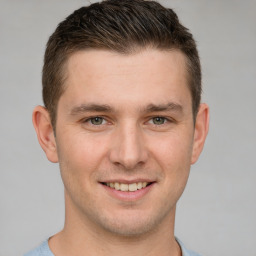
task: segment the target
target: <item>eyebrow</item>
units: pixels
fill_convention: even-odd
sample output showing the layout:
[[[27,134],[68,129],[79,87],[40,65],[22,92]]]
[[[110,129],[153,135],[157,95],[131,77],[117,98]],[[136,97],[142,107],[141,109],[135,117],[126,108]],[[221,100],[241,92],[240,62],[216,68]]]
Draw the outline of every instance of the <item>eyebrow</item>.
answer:
[[[73,115],[81,114],[85,112],[106,112],[104,113],[117,112],[111,106],[104,104],[97,104],[91,103],[93,104],[82,104],[71,109],[70,114]],[[178,104],[179,103],[169,102],[171,103],[164,104],[160,104],[158,105],[154,104],[150,104],[146,106],[147,107],[141,109],[141,112],[147,113],[156,112],[170,111],[179,112],[183,112],[183,110],[182,105]]]
[[[86,112],[112,112],[113,110],[109,105],[91,104],[82,104],[73,108],[72,109],[70,113],[72,114],[70,115],[75,115],[80,114]]]
[[[179,103],[169,102],[171,103],[157,105],[153,104],[149,104],[144,110],[143,112],[155,112],[170,111],[179,112],[183,112],[183,109],[182,105],[178,104]]]

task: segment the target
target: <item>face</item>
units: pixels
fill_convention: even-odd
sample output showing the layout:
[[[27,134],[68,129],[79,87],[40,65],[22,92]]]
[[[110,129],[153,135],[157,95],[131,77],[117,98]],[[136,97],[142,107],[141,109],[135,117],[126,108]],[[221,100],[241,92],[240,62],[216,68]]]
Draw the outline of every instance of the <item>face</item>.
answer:
[[[66,195],[66,206],[71,216],[79,216],[86,224],[100,230],[126,236],[145,233],[167,223],[174,218],[175,206],[183,191],[188,178],[191,163],[195,161],[199,154],[195,152],[195,128],[193,120],[191,96],[187,85],[184,55],[178,51],[162,51],[150,49],[133,55],[121,55],[115,52],[94,50],[77,52],[70,57],[67,68],[68,76],[65,93],[61,96],[58,104],[56,130],[56,158],[59,162]]]

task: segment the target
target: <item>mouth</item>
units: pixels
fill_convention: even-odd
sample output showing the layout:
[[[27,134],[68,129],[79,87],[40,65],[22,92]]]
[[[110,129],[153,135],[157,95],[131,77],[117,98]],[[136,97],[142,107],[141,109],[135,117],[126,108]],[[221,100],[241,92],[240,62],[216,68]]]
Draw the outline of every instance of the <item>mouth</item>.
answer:
[[[153,182],[147,182],[143,181],[145,182],[140,182],[128,183],[110,182],[102,182],[102,184],[115,190],[125,192],[134,192],[138,190],[141,190],[153,184]]]

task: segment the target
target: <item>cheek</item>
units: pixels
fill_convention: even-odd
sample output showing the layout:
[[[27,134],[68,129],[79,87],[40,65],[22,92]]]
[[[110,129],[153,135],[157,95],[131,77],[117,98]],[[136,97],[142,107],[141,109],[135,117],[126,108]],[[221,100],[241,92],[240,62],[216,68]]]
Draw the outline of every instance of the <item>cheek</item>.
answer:
[[[64,158],[69,160],[70,164],[81,166],[87,166],[89,167],[99,160],[104,153],[106,146],[102,144],[104,140],[95,136],[91,136],[85,133],[81,132],[80,133],[63,136],[63,138],[59,140],[58,147],[58,153],[61,158]]]
[[[180,190],[183,186],[184,187],[187,181],[189,173],[192,150],[192,136],[182,136],[179,134],[173,134],[165,137],[154,151],[154,155],[157,162],[160,166],[163,171],[164,178],[164,182],[168,183],[168,186],[170,186],[174,189]]]
[[[159,162],[160,162],[165,165],[166,164],[170,166],[175,166],[180,167],[190,165],[190,160],[192,153],[193,143],[193,139],[191,135],[184,135],[184,133],[180,134],[180,133],[171,133],[166,135],[160,139],[157,139],[156,143],[153,144],[158,146],[156,147],[151,147],[151,148]]]
[[[58,138],[57,145],[59,161],[62,178],[64,183],[74,183],[78,184],[79,183],[83,186],[83,184],[88,183],[93,180],[93,178],[103,157],[104,157],[106,147],[103,146],[101,140],[90,138],[84,134],[73,134],[72,136],[68,136],[68,134],[64,134],[63,138]]]

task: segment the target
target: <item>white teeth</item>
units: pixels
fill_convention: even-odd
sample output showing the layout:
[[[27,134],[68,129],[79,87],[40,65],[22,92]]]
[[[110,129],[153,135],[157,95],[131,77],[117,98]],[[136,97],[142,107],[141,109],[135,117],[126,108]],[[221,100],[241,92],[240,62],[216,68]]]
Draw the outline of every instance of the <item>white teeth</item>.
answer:
[[[120,190],[123,191],[128,191],[129,187],[129,185],[127,184],[122,184],[121,182],[120,186]]]
[[[115,188],[116,190],[120,190],[120,184],[116,182],[115,183]]]
[[[129,184],[120,183],[116,182],[114,183],[112,182],[108,183],[110,182],[106,183],[107,186],[115,189],[116,190],[120,190],[126,192],[128,191],[133,192],[137,190],[139,190],[146,187],[149,184],[146,182],[141,182]]]
[[[137,185],[137,189],[141,189],[142,187],[142,182],[139,182]]]
[[[137,184],[135,183],[131,184],[129,184],[129,191],[131,191],[132,192],[137,190]]]

